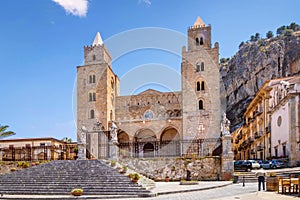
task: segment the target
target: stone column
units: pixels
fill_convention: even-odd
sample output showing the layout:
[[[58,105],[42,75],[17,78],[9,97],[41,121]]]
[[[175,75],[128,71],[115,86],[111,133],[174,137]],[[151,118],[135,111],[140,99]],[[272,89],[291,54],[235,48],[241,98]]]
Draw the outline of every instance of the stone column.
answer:
[[[111,141],[109,143],[109,158],[112,160],[116,160],[118,159],[119,149],[116,143],[115,143]]]
[[[234,155],[232,151],[232,136],[230,135],[224,135],[222,138],[222,146],[221,165],[221,180],[225,180],[227,181],[233,178],[234,170],[234,165],[233,161]]]

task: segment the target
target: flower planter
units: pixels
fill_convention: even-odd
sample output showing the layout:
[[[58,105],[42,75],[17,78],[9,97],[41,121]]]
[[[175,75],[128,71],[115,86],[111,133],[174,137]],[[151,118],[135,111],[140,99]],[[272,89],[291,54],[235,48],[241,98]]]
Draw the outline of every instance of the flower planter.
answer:
[[[84,193],[80,192],[72,192],[72,195],[75,196],[80,196]]]
[[[83,194],[83,190],[81,189],[73,189],[71,192],[72,195],[75,196],[81,196]]]
[[[132,179],[133,184],[134,183],[137,183],[138,181],[138,179]]]

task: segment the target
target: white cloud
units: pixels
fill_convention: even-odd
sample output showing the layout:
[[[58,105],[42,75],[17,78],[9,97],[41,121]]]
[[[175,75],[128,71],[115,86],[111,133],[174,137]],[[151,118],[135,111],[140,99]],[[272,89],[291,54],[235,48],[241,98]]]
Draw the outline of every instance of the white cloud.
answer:
[[[139,0],[139,3],[143,3],[147,5],[147,6],[151,6],[151,0]]]
[[[88,9],[88,0],[51,0],[54,2],[58,4],[64,8],[67,13],[70,13],[76,16],[83,17],[85,17],[87,13]]]

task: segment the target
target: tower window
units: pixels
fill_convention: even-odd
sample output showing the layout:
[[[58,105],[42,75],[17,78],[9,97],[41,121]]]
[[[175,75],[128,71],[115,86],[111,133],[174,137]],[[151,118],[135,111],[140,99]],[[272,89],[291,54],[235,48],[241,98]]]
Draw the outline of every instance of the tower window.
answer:
[[[200,41],[200,45],[203,45],[204,44],[203,39],[201,36]]]
[[[201,62],[201,71],[204,71],[204,62]]]
[[[95,83],[96,81],[96,76],[94,75],[90,75],[89,78],[89,83]]]
[[[199,72],[200,70],[200,64],[198,62],[196,65],[196,72]]]
[[[201,87],[200,86],[200,82],[198,80],[197,85],[197,91],[200,91]]]
[[[90,119],[94,119],[95,117],[95,113],[93,109],[91,110],[90,111]]]
[[[203,106],[203,101],[201,100],[199,100],[199,110],[203,110],[204,109]]]
[[[93,59],[95,62],[96,58],[96,55],[93,55]]]
[[[205,84],[203,80],[201,83],[201,90],[205,90]]]
[[[89,101],[96,101],[96,93],[92,92],[90,92],[89,95]]]
[[[114,79],[115,78],[111,77],[111,86],[113,90],[114,88]]]
[[[200,45],[199,38],[196,38],[196,44],[198,47],[199,43]]]

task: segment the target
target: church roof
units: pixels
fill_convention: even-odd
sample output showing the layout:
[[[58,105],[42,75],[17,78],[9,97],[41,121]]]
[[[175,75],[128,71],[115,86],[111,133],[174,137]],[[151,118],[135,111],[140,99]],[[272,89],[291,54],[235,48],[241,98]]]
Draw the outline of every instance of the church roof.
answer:
[[[163,93],[157,90],[152,89],[148,89],[144,91],[138,94],[138,95],[147,94],[153,94],[151,95],[156,94],[157,95]]]
[[[98,31],[93,42],[92,46],[102,45],[103,43],[102,37],[101,36],[99,32]]]
[[[205,24],[202,19],[198,16],[193,26],[194,27],[205,27]]]

